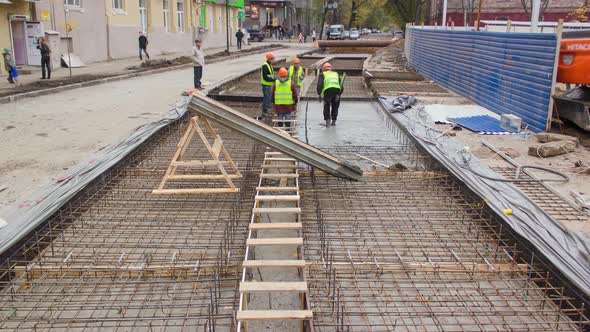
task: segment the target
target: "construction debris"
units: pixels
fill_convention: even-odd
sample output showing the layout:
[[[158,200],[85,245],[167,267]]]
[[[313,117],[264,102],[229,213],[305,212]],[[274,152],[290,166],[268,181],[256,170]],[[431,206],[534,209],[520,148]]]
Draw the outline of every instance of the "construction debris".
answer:
[[[556,142],[552,142],[546,143],[539,145],[530,146],[528,150],[528,155],[538,157],[545,158],[564,154],[572,152],[575,150],[576,146],[575,142],[571,141],[558,141]]]
[[[570,141],[574,142],[576,147],[580,145],[580,140],[576,137],[571,136],[567,135],[551,133],[539,133],[535,135],[535,137],[539,143],[544,143],[562,141]]]
[[[389,98],[385,98],[381,97],[384,101],[385,106],[386,104],[388,112],[400,112],[410,108],[416,104],[416,98],[413,96],[402,95],[397,97]]]

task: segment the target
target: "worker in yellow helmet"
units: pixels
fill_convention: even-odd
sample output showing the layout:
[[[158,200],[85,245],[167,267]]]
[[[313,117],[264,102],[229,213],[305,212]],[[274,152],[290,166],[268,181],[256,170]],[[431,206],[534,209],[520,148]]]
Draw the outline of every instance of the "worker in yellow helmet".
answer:
[[[275,75],[273,65],[275,58],[274,53],[268,52],[265,56],[266,60],[261,67],[261,82],[263,93],[262,113],[260,118],[262,118],[270,116],[271,100],[271,91],[274,84],[275,79]]]
[[[302,84],[304,77],[304,71],[302,67],[301,66],[301,61],[298,57],[293,60],[293,64],[289,67],[289,78],[294,81],[295,81],[298,89],[302,88]]]
[[[322,67],[322,73],[318,76],[317,92],[324,104],[324,109],[323,113],[326,127],[335,126],[338,115],[338,111],[340,102],[340,98],[343,91],[343,87],[338,72],[332,71],[332,67],[330,63],[324,63]]]
[[[271,95],[274,105],[275,111],[277,114],[279,120],[291,120],[291,114],[297,109],[298,96],[296,84],[289,76],[288,70],[285,68],[281,68],[278,72],[278,78],[273,85]],[[290,127],[291,123],[286,121],[284,124],[285,127]],[[278,127],[283,127],[283,123],[284,122],[278,122]]]

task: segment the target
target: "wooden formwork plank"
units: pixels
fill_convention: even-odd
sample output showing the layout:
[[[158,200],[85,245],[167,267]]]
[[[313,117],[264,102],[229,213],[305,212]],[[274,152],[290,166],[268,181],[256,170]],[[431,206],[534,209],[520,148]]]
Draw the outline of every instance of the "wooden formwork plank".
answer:
[[[244,293],[265,292],[308,292],[307,282],[296,282],[240,282],[240,292]]]
[[[301,213],[301,208],[254,208],[252,213],[292,213],[297,214]]]
[[[255,268],[276,267],[282,267],[301,268],[305,268],[306,264],[305,260],[248,260],[243,262],[243,268]]]
[[[254,230],[279,230],[284,229],[282,230],[291,229],[302,229],[302,223],[298,222],[294,222],[296,223],[252,223],[249,225],[249,229]]]
[[[255,239],[247,239],[246,246],[260,246],[281,245],[294,245],[299,246],[303,245],[303,238],[257,238]]]
[[[311,310],[245,310],[237,313],[237,321],[273,320],[307,320],[313,318],[313,314]]]
[[[250,229],[257,230],[263,230],[284,229],[303,229],[303,225],[299,222],[272,222],[268,223],[251,223],[250,225]]]

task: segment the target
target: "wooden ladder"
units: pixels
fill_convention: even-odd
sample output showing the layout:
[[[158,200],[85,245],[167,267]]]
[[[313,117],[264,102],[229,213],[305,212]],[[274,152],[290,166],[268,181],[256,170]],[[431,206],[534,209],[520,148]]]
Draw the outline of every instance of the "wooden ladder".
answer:
[[[296,160],[285,155],[280,152],[266,151],[263,163],[253,209],[246,249],[242,278],[240,285],[240,307],[237,313],[238,330],[248,331],[248,323],[254,321],[285,320],[294,320],[301,321],[301,328],[303,332],[305,321],[313,320],[313,314],[310,308],[307,283],[305,275],[306,262],[303,258],[303,239],[301,217],[298,164]],[[248,298],[250,293],[269,293],[286,292],[299,294],[301,301],[300,307],[287,310],[259,310],[248,308]],[[301,280],[290,280],[266,282],[260,282],[247,280],[249,270],[274,268],[296,269]],[[251,253],[256,247],[291,246],[296,250],[297,259],[267,260],[250,259]],[[256,237],[263,232],[269,233],[278,230],[292,231],[296,235],[292,237]],[[294,218],[294,222],[272,222],[278,216]],[[283,130],[292,136],[296,136],[296,128]],[[267,215],[269,222],[263,222],[262,215]],[[277,126],[280,121],[274,120],[275,128],[282,129]],[[294,128],[296,121],[291,119]]]

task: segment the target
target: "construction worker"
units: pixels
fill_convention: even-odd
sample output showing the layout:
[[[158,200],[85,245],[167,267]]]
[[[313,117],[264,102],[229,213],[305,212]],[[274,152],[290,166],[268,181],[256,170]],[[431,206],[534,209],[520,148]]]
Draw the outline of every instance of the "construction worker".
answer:
[[[332,67],[330,63],[324,63],[322,66],[322,74],[318,76],[317,92],[320,97],[320,101],[323,100],[324,104],[324,109],[323,113],[326,127],[335,126],[338,115],[338,110],[340,102],[340,98],[343,91],[343,87],[341,83],[339,73],[332,71]]]
[[[261,82],[263,93],[263,97],[262,112],[261,117],[266,117],[270,116],[271,100],[271,93],[272,87],[275,83],[275,78],[274,69],[272,64],[275,59],[274,53],[270,52],[265,55],[266,60],[263,64],[261,68]]]
[[[302,84],[304,77],[304,71],[302,67],[301,66],[301,61],[298,57],[293,60],[293,66],[292,64],[289,68],[289,79],[295,81],[298,89],[302,88]],[[295,74],[296,76],[293,75]]]
[[[277,114],[279,120],[291,120],[291,114],[295,111],[297,107],[298,95],[295,81],[292,80],[286,68],[281,68],[278,72],[278,78],[273,86],[271,94],[274,105],[275,111]],[[288,122],[284,122],[285,127],[290,127],[292,123]],[[278,127],[283,127],[283,122],[278,122]]]

